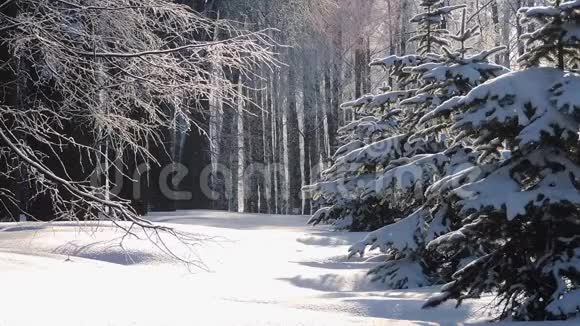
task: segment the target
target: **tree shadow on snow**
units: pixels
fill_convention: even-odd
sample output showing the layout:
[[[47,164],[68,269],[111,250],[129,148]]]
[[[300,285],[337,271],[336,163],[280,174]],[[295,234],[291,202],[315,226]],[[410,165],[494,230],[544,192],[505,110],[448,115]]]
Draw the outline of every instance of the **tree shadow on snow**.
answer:
[[[325,274],[310,278],[301,276],[290,278],[280,279],[290,283],[295,286],[325,292],[315,296],[320,299],[333,299],[352,307],[354,311],[364,311],[365,316],[380,318],[394,319],[411,321],[418,325],[458,325],[475,314],[467,304],[455,310],[453,302],[447,303],[436,309],[421,309],[427,298],[437,289],[431,288],[423,288],[404,290],[389,290],[384,285],[371,282],[365,273],[350,275]],[[480,314],[484,317],[484,312],[475,312]]]
[[[308,216],[292,215],[273,215],[253,213],[239,213],[215,210],[180,210],[173,212],[153,213],[147,216],[147,219],[154,222],[165,223],[187,224],[238,230],[260,230],[283,229],[289,230],[294,229],[303,229],[307,224]]]
[[[311,236],[303,236],[296,239],[297,242],[307,245],[322,246],[338,246],[351,245],[353,242],[345,240],[339,238],[327,236],[319,236],[313,235]]]
[[[304,266],[316,268],[320,268],[334,270],[360,269],[369,269],[377,265],[377,263],[373,262],[333,262],[321,261],[323,262],[296,262],[299,264]]]
[[[465,306],[455,310],[454,306],[444,306],[432,309],[423,309],[422,307],[426,300],[426,297],[413,299],[404,297],[385,296],[373,298],[362,297],[356,298],[345,298],[341,300],[346,303],[353,304],[366,311],[367,315],[371,317],[426,322],[424,325],[431,325],[435,324],[446,325],[459,325],[470,317],[473,317],[473,312]]]
[[[371,284],[370,280],[366,277],[366,274],[358,274],[345,276],[334,274],[325,274],[312,278],[298,276],[291,278],[285,278],[279,279],[288,282],[295,286],[303,288],[307,288],[320,291],[331,292],[362,292],[376,290],[376,285]]]
[[[130,250],[121,246],[119,242],[113,241],[99,241],[87,244],[78,244],[72,241],[53,249],[53,253],[57,254],[94,260],[123,265],[136,265],[146,263],[159,261],[160,257],[152,253],[138,250]]]
[[[37,223],[39,224],[22,224],[12,225],[0,228],[0,232],[14,232],[33,231],[38,231],[43,229],[47,226],[41,223]]]

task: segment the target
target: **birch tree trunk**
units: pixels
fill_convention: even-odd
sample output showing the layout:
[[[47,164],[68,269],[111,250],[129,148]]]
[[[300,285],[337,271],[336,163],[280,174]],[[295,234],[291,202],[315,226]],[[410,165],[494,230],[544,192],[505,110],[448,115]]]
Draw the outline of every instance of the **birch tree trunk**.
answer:
[[[332,78],[331,106],[330,109],[329,131],[330,145],[329,153],[333,153],[337,147],[337,134],[338,126],[345,122],[341,121],[340,106],[342,102],[342,60],[343,46],[341,25],[337,24],[337,29],[333,42],[333,55]]]
[[[263,155],[264,169],[263,173],[265,173],[264,178],[264,187],[263,191],[264,195],[263,201],[264,205],[261,208],[261,212],[272,214],[272,196],[273,198],[272,189],[273,188],[272,181],[272,169],[273,161],[272,157],[271,136],[272,135],[271,128],[272,128],[270,115],[272,114],[270,98],[270,92],[266,89],[267,83],[260,79],[261,105],[262,110],[261,113],[262,133]]]
[[[245,158],[244,126],[244,110],[245,104],[240,97],[237,104],[236,120],[237,124],[236,134],[237,138],[237,212],[245,212],[245,186],[244,182]],[[241,76],[238,82],[238,87],[240,92],[242,92],[243,84]]]
[[[299,138],[299,131],[297,111],[296,80],[296,65],[295,50],[292,48],[288,48],[288,62],[289,64],[287,74],[288,80],[287,91],[286,122],[286,144],[285,156],[287,192],[287,200],[288,204],[287,213],[291,214],[300,212],[301,202],[300,198],[301,178],[299,158],[300,157]]]
[[[272,126],[271,133],[272,163],[273,162],[271,179],[273,183],[273,212],[277,214],[280,213],[280,178],[279,180],[280,172],[280,158],[278,145],[280,140],[278,132],[280,128],[278,110],[279,106],[278,85],[279,83],[278,78],[279,74],[273,74],[270,83],[270,97],[271,104],[270,109],[271,117],[270,121]]]

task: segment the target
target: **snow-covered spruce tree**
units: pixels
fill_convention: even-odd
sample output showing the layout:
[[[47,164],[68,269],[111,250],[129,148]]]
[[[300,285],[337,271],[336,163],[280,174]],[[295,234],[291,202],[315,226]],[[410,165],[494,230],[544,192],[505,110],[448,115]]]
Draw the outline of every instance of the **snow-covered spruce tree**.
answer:
[[[408,91],[388,91],[379,95],[367,95],[355,101],[344,103],[343,108],[354,108],[359,119],[350,123],[339,129],[341,147],[335,153],[333,157],[334,164],[323,172],[323,180],[313,185],[307,186],[304,190],[313,193],[315,199],[322,208],[315,212],[309,222],[315,225],[320,223],[331,224],[339,229],[360,230],[366,230],[375,229],[387,223],[376,216],[388,216],[388,207],[382,204],[380,200],[373,199],[361,202],[360,197],[363,186],[373,180],[378,168],[392,159],[401,157],[404,153],[417,150],[411,146],[406,146],[402,141],[396,116],[400,111],[393,107],[393,103],[407,96]]]
[[[462,30],[451,38],[459,43],[459,47],[453,51],[443,46],[441,55],[430,54],[435,60],[410,69],[419,78],[425,86],[418,90],[415,97],[400,102],[403,107],[410,105],[408,119],[417,119],[410,140],[435,141],[438,137],[445,138],[442,142],[452,145],[443,151],[403,158],[392,162],[384,171],[381,176],[368,186],[363,198],[386,198],[390,201],[396,201],[408,194],[422,191],[420,205],[413,207],[413,212],[394,223],[371,233],[364,239],[350,248],[350,255],[363,254],[369,245],[371,249],[378,248],[386,254],[387,262],[374,268],[369,272],[375,280],[381,280],[396,288],[428,285],[439,282],[449,276],[453,270],[476,252],[477,248],[464,247],[462,252],[455,255],[444,264],[438,264],[441,257],[433,256],[426,248],[427,242],[458,227],[457,220],[444,195],[438,191],[432,191],[433,181],[446,180],[457,173],[474,167],[477,161],[478,152],[469,146],[469,143],[456,141],[456,136],[447,132],[445,137],[440,136],[441,130],[447,129],[449,121],[444,118],[437,122],[429,117],[439,104],[466,94],[477,85],[508,72],[505,68],[488,62],[487,58],[501,50],[498,48],[472,55],[467,54],[469,40],[477,36],[478,27],[465,29],[465,11]]]
[[[310,192],[322,207],[310,219],[310,224],[327,223],[333,224],[339,228],[354,230],[371,230],[393,222],[398,218],[408,215],[413,208],[420,205],[421,198],[411,194],[396,201],[387,201],[383,198],[373,197],[362,199],[361,195],[367,192],[367,185],[373,182],[391,160],[422,154],[438,152],[442,149],[442,143],[434,139],[417,139],[410,141],[414,125],[407,122],[412,120],[408,116],[417,112],[407,111],[396,120],[397,129],[392,129],[374,139],[346,141],[334,157],[334,164],[323,175],[323,180],[317,184],[305,187],[305,191]],[[371,66],[384,66],[396,80],[400,91],[392,91],[377,95],[367,95],[354,101],[345,103],[342,107],[353,107],[363,111],[363,118],[351,124],[340,131],[349,133],[351,129],[375,130],[375,125],[368,123],[374,119],[383,120],[390,119],[403,113],[397,106],[400,102],[414,97],[418,87],[425,86],[418,81],[416,72],[410,68],[439,59],[431,51],[450,42],[444,38],[450,33],[442,27],[443,22],[449,19],[451,12],[465,6],[444,6],[442,1],[421,1],[421,5],[426,11],[411,20],[419,25],[418,33],[413,39],[419,43],[420,55],[392,56],[371,62]],[[373,118],[367,115],[377,108],[382,108],[379,112],[373,112]],[[385,110],[387,104],[391,107]]]
[[[442,47],[450,46],[450,42],[448,37],[449,33],[446,27],[446,23],[450,18],[451,12],[465,7],[465,5],[445,6],[443,0],[421,0],[418,5],[423,8],[423,12],[413,17],[410,22],[417,24],[417,35],[408,40],[411,42],[418,42],[417,53],[423,56],[436,52]]]
[[[486,254],[454,273],[452,281],[442,287],[442,292],[429,300],[425,306],[433,307],[449,299],[456,299],[459,304],[465,299],[478,297],[487,292],[495,293],[500,311],[499,318],[522,320],[564,319],[578,315],[580,307],[580,164],[578,132],[580,128],[580,74],[567,70],[576,66],[580,41],[580,1],[550,1],[548,6],[524,8],[520,11],[524,23],[532,21],[541,27],[527,36],[527,52],[522,59],[525,69],[502,76],[477,87],[464,97],[442,106],[437,112],[451,112],[454,117],[453,129],[482,143],[490,143],[489,150],[507,146],[511,151],[511,157],[504,161],[488,163],[458,174],[454,178],[462,178],[471,172],[471,178],[464,183],[446,183],[441,186],[450,190],[454,206],[464,220],[461,228],[429,242],[429,247],[447,255],[453,255],[465,244],[479,246]]]

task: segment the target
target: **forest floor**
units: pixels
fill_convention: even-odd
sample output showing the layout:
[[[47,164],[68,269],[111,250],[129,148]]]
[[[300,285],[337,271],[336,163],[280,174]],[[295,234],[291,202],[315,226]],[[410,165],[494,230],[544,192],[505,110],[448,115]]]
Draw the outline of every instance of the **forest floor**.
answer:
[[[362,237],[363,233],[336,233],[324,228],[312,228],[305,225],[308,217],[241,214],[211,211],[182,211],[149,217],[157,222],[168,223],[180,230],[199,234],[206,238],[192,253],[174,239],[166,239],[168,246],[178,255],[200,260],[204,266],[187,266],[170,258],[149,241],[126,237],[120,246],[123,232],[106,223],[79,226],[72,223],[16,223],[0,224],[0,277],[2,288],[0,299],[0,325],[56,325],[60,326],[105,325],[190,325],[194,326],[281,325],[457,325],[477,323],[489,319],[489,298],[467,302],[457,310],[451,302],[437,309],[422,310],[421,305],[430,294],[437,291],[437,287],[399,291],[386,291],[366,278],[365,273],[374,263],[359,258],[346,260],[348,246]],[[542,325],[574,325],[575,323],[542,323]]]

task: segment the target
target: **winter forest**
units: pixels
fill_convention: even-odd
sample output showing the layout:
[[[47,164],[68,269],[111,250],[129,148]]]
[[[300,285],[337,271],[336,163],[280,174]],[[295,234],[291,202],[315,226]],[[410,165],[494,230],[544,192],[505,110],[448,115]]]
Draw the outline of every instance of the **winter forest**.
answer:
[[[0,315],[1,325],[483,325],[576,325],[580,317],[580,0],[0,0],[0,275],[7,282]],[[31,292],[42,305],[36,314],[30,314]]]

